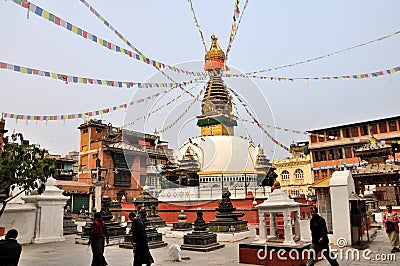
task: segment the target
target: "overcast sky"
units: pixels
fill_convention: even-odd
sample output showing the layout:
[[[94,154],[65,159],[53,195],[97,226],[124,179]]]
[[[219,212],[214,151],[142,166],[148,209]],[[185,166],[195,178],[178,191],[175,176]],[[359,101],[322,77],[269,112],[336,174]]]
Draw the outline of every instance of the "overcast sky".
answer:
[[[286,65],[328,54],[376,39],[400,30],[398,15],[400,4],[399,0],[367,1],[262,1],[250,0],[229,54],[228,65],[235,71],[248,72]],[[225,77],[226,82],[240,93],[248,102],[261,122],[282,127],[303,131],[399,115],[400,83],[400,71],[394,74],[376,78],[332,80],[298,81],[243,80]],[[9,0],[0,2],[0,61],[42,70],[84,77],[125,81],[143,82],[149,80],[167,82],[156,69],[76,35],[34,14],[30,14],[27,20],[27,11]],[[204,48],[187,1],[119,1],[92,0],[88,2],[135,46],[148,57],[170,65],[179,65],[183,68],[201,70],[204,53]],[[6,70],[0,70],[0,112],[34,115],[57,115],[79,113],[103,109],[128,102],[146,95],[151,95],[159,91],[131,89],[92,85],[68,84],[48,78],[23,74]],[[369,73],[400,66],[400,35],[389,38],[304,64],[264,73],[269,76],[290,77],[310,77],[347,75]],[[6,128],[11,132],[22,132],[26,138],[55,154],[65,155],[70,151],[79,150],[79,132],[77,128],[84,120],[36,122],[6,119]],[[92,14],[79,0],[61,1],[38,1],[33,3],[71,23],[106,40],[125,48],[129,48]],[[212,33],[217,35],[222,49],[226,49],[231,28],[234,1],[219,1],[193,0],[193,6],[208,47]],[[175,90],[158,100],[130,107],[127,113],[122,110],[97,117],[118,127],[150,110],[171,100],[183,92]],[[181,144],[188,136],[199,136],[195,116],[200,114],[200,105],[197,101],[172,131],[163,133],[163,138],[170,141],[172,146]],[[192,100],[186,95],[151,117],[154,121],[133,129],[150,131],[159,130],[178,118]],[[289,154],[274,145],[264,136],[253,136],[256,143],[262,143],[269,157],[285,157]],[[283,132],[269,128],[269,132],[280,142],[288,146],[293,141],[307,140],[306,136]],[[256,135],[254,125],[243,125],[237,134],[245,136],[244,127],[252,134]],[[238,105],[239,115],[245,119],[250,119],[243,108]],[[193,88],[193,94],[197,94],[204,84]],[[179,76],[181,80],[192,78]],[[242,10],[245,0],[239,5]]]

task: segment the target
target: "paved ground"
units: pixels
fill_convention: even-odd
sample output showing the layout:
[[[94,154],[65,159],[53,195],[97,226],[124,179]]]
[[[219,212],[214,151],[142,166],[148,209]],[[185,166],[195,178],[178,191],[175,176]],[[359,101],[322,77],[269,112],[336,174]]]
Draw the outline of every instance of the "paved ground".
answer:
[[[24,245],[19,266],[48,265],[62,265],[73,266],[90,265],[91,259],[91,251],[88,246],[74,244],[74,239],[77,235],[68,235],[65,242],[44,244],[36,244]],[[155,260],[154,265],[172,265],[176,266],[193,265],[249,265],[247,264],[239,264],[238,259],[238,242],[230,243],[225,243],[225,247],[218,250],[206,253],[187,251],[182,251],[182,256],[190,257],[190,260],[186,260],[179,262],[170,262],[168,258],[168,247],[156,249],[152,249],[151,252]],[[364,259],[362,255],[362,251],[360,251],[360,261],[352,260],[345,260],[345,252],[343,252],[343,260],[339,261],[340,265],[368,265],[366,264],[378,265],[395,264],[400,265],[400,253],[395,253],[397,260],[393,261],[379,261],[375,260],[375,255],[385,256],[390,255],[390,249],[388,239],[384,230],[378,230],[376,235],[369,245],[372,252],[368,254],[371,260]],[[105,256],[110,266],[117,266],[132,265],[132,251],[114,246],[106,247]],[[172,238],[164,236],[164,241],[170,244],[173,243],[182,244],[183,240],[178,238]],[[303,228],[307,228],[305,222],[302,230],[306,239],[309,238],[309,232]],[[317,263],[317,266],[329,265],[325,259]],[[240,243],[248,243],[253,241],[254,237],[240,241]],[[252,232],[254,232],[254,228],[251,228]]]

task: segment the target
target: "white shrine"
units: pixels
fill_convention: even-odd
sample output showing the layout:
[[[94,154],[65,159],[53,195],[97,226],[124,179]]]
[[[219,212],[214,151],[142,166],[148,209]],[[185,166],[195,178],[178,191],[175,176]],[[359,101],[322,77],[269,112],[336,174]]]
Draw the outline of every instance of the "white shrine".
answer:
[[[259,218],[259,242],[264,243],[269,240],[276,240],[278,236],[277,235],[277,213],[283,213],[284,229],[284,239],[283,244],[296,244],[296,242],[301,240],[300,223],[300,207],[301,203],[296,202],[292,199],[289,198],[287,194],[281,191],[279,182],[276,181],[274,185],[275,189],[270,195],[270,197],[262,203],[256,206],[258,210]],[[266,219],[267,213],[269,213],[270,219],[270,225],[269,236],[267,233],[267,226]],[[292,227],[292,220],[291,215],[292,211],[294,214],[294,223],[295,233],[293,236]]]

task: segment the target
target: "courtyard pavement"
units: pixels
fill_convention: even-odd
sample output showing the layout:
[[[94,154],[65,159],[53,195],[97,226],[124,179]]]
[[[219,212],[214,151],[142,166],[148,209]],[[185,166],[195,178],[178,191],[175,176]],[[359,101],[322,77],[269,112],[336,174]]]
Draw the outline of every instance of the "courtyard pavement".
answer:
[[[77,244],[73,243],[76,235],[67,235],[65,241],[56,243],[23,245],[20,262],[19,266],[48,265],[60,265],[73,266],[90,265],[91,261],[91,251],[89,246]],[[179,262],[173,262],[169,261],[168,252],[168,247],[154,249],[150,249],[155,261],[154,265],[172,265],[177,266],[182,265],[250,265],[248,264],[239,264],[238,243],[249,243],[253,241],[254,237],[240,241],[232,243],[224,242],[225,247],[211,252],[204,253],[184,250],[181,255],[190,259]],[[394,261],[377,261],[375,256],[379,254],[380,258],[391,256],[390,247],[388,238],[384,230],[379,229],[367,247],[372,251],[365,253],[372,259],[363,258],[362,249],[360,252],[360,260],[351,260],[352,255],[349,255],[347,261],[345,255],[342,256],[343,260],[339,260],[340,265],[378,265],[395,264],[400,265],[400,253],[395,253],[396,257]],[[106,246],[105,256],[110,266],[117,266],[132,265],[133,259],[132,250],[119,248],[116,246]],[[169,244],[176,243],[180,245],[184,242],[182,238],[174,238],[164,235],[163,240]],[[305,239],[309,239],[310,235],[307,229],[308,221],[302,221],[302,234]],[[317,266],[329,265],[330,264],[324,259],[316,263]],[[255,231],[254,227],[250,229],[255,237]],[[349,251],[349,248],[344,249]]]

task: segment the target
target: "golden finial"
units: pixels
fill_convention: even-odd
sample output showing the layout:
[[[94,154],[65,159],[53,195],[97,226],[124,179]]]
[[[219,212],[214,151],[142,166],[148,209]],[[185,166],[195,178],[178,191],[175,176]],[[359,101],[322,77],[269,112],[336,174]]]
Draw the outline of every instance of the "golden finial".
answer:
[[[225,54],[222,50],[218,43],[218,38],[214,35],[212,35],[211,38],[211,43],[210,50],[206,53],[205,60],[212,58],[219,58],[223,60],[225,60]]]

